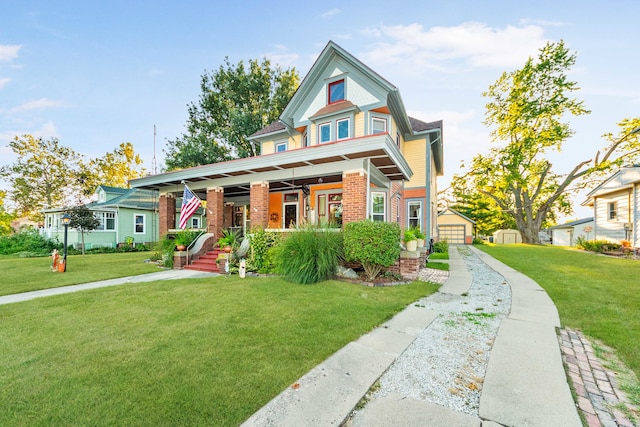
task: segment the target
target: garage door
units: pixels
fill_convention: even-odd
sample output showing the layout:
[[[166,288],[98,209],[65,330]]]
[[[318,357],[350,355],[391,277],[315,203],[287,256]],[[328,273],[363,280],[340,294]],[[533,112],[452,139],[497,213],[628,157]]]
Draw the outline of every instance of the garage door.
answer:
[[[449,244],[465,244],[465,225],[439,225],[438,228],[438,235],[440,240],[446,239]]]

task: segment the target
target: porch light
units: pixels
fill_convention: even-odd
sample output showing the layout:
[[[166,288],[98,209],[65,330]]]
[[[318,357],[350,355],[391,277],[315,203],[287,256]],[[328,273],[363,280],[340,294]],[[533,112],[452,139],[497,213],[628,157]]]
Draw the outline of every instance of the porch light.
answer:
[[[68,244],[67,246],[68,227],[70,223],[71,219],[71,216],[66,212],[61,216],[62,223],[64,226],[64,240],[63,244],[64,248],[63,257],[63,268],[62,272],[66,272],[67,262],[67,252]]]

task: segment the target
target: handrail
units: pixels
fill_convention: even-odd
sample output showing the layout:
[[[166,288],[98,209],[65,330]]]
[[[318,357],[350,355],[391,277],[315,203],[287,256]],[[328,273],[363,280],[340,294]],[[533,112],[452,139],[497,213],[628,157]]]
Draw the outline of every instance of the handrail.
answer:
[[[186,264],[184,265],[189,265],[189,250],[198,240],[205,232],[206,231],[204,228],[202,231],[201,229],[199,233],[196,237],[186,248],[187,256]]]

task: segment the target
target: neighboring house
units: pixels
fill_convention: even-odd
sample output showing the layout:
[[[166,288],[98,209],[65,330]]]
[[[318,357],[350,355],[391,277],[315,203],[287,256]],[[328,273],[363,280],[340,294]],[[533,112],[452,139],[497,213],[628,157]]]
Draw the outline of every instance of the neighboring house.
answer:
[[[340,225],[367,218],[374,220],[400,223],[402,227],[417,226],[430,238],[437,236],[436,177],[443,174],[442,121],[427,123],[408,116],[397,88],[333,42],[329,42],[320,55],[285,108],[279,120],[250,135],[249,139],[261,145],[261,155],[253,157],[195,167],[131,180],[132,187],[159,191],[160,234],[164,235],[176,222],[176,207],[180,207],[184,181],[206,204],[206,222],[208,231],[218,235],[223,228],[235,227],[244,230],[254,227],[285,229],[305,221],[315,223]]]
[[[472,244],[475,230],[475,221],[467,217],[454,209],[448,208],[438,214],[438,240],[445,240],[450,244]]]
[[[27,218],[22,217],[24,218],[18,218],[12,221],[11,220],[10,226],[13,230],[15,233],[20,232],[20,231],[22,227],[27,227],[36,228],[40,225],[38,223]]]
[[[86,205],[100,221],[100,227],[84,234],[85,247],[89,249],[99,247],[115,247],[120,243],[124,243],[128,237],[132,237],[135,243],[150,243],[158,241],[159,237],[158,216],[158,197],[157,192],[140,189],[126,189],[101,185],[96,190],[97,201]],[[64,236],[64,228],[61,219],[65,209],[44,210],[45,218],[43,233],[50,238],[56,238],[62,243]],[[68,228],[68,245],[80,248],[82,243],[82,237],[80,231]]]
[[[493,233],[493,243],[500,244],[511,244],[522,243],[522,237],[520,231],[512,229],[508,229],[504,230],[499,230]]]
[[[640,234],[637,229],[640,225],[640,166],[622,168],[606,180],[587,195],[587,200],[581,204],[593,208],[595,222],[593,235],[595,239],[600,239],[618,243],[622,240],[630,241],[632,247],[640,248]]]
[[[551,242],[553,245],[566,246],[575,246],[578,238],[582,237],[587,240],[593,239],[594,235],[593,231],[595,223],[593,217],[590,217],[547,228],[551,234]]]

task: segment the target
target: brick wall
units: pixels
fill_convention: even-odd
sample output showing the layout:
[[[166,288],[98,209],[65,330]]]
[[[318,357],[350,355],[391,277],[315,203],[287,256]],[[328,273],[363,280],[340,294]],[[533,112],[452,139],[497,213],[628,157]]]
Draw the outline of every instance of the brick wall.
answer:
[[[159,234],[161,238],[166,235],[169,229],[175,228],[176,218],[176,197],[172,194],[168,193],[160,196],[159,201]]]
[[[367,181],[367,177],[364,170],[357,170],[353,171],[345,171],[343,174],[343,183],[342,216],[343,224],[362,220],[367,217],[366,207]]]
[[[207,225],[207,230],[209,233],[213,233],[216,239],[220,237],[223,226],[224,206],[223,200],[224,196],[224,189],[220,187],[207,189],[207,207],[206,211]]]
[[[386,269],[388,271],[399,274],[401,276],[405,279],[411,280],[415,280],[418,276],[420,269],[425,266],[427,254],[425,248],[421,248],[417,251],[402,251],[400,257],[397,262]]]
[[[250,194],[250,209],[251,227],[266,228],[268,227],[269,215],[269,182],[255,182],[251,183]]]

